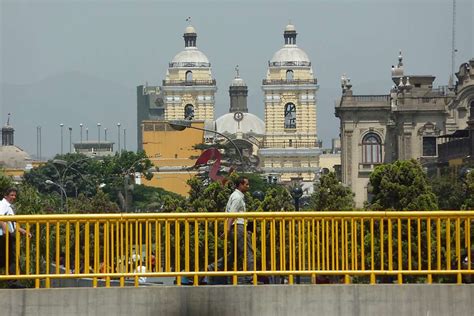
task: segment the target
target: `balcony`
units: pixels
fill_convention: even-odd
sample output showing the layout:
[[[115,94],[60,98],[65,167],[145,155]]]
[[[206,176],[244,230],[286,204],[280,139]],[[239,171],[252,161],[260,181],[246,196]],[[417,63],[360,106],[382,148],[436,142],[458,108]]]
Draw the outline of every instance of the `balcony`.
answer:
[[[313,85],[317,84],[317,79],[264,79],[262,82],[263,85],[298,85],[309,84]]]
[[[315,141],[308,142],[302,141],[294,141],[290,142],[286,141],[276,142],[268,141],[264,141],[264,145],[263,148],[319,148],[320,146],[319,142]]]
[[[163,86],[215,86],[216,84],[216,80],[194,80],[190,81],[182,80],[163,80]]]

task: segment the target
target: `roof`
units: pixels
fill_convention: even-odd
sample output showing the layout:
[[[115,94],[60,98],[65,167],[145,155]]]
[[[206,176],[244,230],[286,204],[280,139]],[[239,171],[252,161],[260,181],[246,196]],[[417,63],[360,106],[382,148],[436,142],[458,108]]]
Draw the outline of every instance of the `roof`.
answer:
[[[251,133],[263,135],[265,132],[265,124],[260,118],[253,114],[249,113],[236,112],[234,113],[228,113],[220,117],[216,121],[216,131],[220,133],[236,134],[237,133]],[[240,114],[242,118],[240,120]]]
[[[30,165],[32,160],[27,152],[16,146],[0,146],[0,167],[14,169],[25,169],[29,165]]]

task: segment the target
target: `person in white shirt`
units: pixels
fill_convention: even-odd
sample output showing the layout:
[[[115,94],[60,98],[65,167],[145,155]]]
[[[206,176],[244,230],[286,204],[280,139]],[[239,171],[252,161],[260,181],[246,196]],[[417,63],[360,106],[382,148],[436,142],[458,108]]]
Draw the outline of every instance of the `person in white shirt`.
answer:
[[[31,233],[29,234],[22,228],[13,221],[0,221],[0,268],[2,267],[7,268],[7,263],[8,265],[8,273],[12,275],[16,275],[16,245],[15,240],[16,236],[15,231],[18,230],[23,235],[27,235],[31,238]],[[15,202],[17,195],[17,189],[13,188],[8,188],[5,193],[4,198],[0,202],[0,216],[7,216],[14,215],[13,204]],[[22,287],[21,285],[14,282],[9,282],[9,287],[14,288]],[[7,261],[6,254],[7,232],[8,234],[8,262]]]
[[[228,239],[233,245],[235,230],[237,234],[237,254],[234,254],[234,245],[228,246],[229,252],[227,255],[228,269],[229,270],[233,269],[234,260],[234,256],[237,255],[237,265],[236,269],[241,271],[243,266],[240,261],[243,260],[243,256],[246,242],[246,255],[247,259],[246,264],[246,271],[253,271],[253,256],[252,245],[249,231],[247,234],[247,240],[245,240],[245,220],[242,218],[229,218],[227,221],[227,231]],[[249,180],[245,177],[239,177],[236,182],[236,188],[229,198],[226,207],[225,211],[231,213],[236,212],[238,213],[247,211],[244,198],[246,193],[249,189]],[[224,267],[224,256],[217,261],[217,269],[221,271]],[[245,276],[243,283],[251,283],[251,276]],[[207,268],[208,271],[215,271],[215,266],[213,262]],[[223,233],[221,237],[225,236]]]

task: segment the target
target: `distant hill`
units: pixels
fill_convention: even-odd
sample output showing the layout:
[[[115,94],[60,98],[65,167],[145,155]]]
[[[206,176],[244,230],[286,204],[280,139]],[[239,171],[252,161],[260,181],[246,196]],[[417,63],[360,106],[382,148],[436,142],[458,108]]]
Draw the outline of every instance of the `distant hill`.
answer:
[[[60,123],[64,123],[64,152],[69,151],[69,135],[68,126],[72,127],[72,139],[74,143],[80,141],[80,123],[84,123],[83,134],[83,139],[87,138],[85,128],[89,127],[89,140],[96,140],[98,136],[97,122],[101,122],[101,139],[104,140],[104,127],[108,129],[108,135],[107,139],[117,143],[117,122],[121,122],[123,138],[123,128],[127,128],[127,149],[136,149],[136,100],[135,87],[126,87],[116,83],[78,72],[66,72],[31,84],[21,85],[2,83],[1,90],[1,102],[2,110],[1,125],[5,125],[7,113],[12,113],[11,123],[15,130],[15,144],[28,152],[32,156],[36,156],[36,126],[42,126],[42,156],[51,157],[60,151]]]

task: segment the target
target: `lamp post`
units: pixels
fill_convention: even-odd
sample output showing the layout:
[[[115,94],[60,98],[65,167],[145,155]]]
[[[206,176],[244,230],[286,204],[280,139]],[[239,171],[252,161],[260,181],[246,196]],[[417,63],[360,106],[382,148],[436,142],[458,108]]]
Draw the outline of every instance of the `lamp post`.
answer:
[[[123,132],[123,148],[126,152],[126,130],[124,127]]]
[[[98,146],[100,152],[100,131],[101,123],[97,123],[98,133]]]
[[[86,141],[90,140],[89,139],[89,130],[90,129],[86,128]]]
[[[66,206],[65,208],[67,213],[68,213],[67,200],[67,194],[65,190],[62,185],[59,184],[48,179],[48,180],[45,181],[46,184],[58,186],[56,187],[60,188],[61,196],[61,208],[64,209],[64,205],[63,194],[64,194]]]
[[[120,131],[121,125],[120,121],[118,124],[117,122],[118,134],[118,151],[120,154],[121,150],[121,146],[120,142],[121,136]]]
[[[149,158],[140,158],[132,163],[132,164],[128,169],[123,171],[124,179],[124,211],[127,212],[128,212],[128,203],[129,203],[128,199],[129,179],[130,171],[134,168],[136,164],[145,160]]]
[[[302,191],[301,187],[297,186],[298,187],[294,187],[291,192],[291,196],[292,196],[294,200],[295,210],[296,211],[298,212],[299,210],[299,201],[303,194],[303,189]]]
[[[104,128],[104,141],[107,142],[107,128]]]
[[[61,151],[60,152],[62,156],[63,154],[63,130],[64,124],[62,123],[60,123],[61,135],[61,144],[60,149],[61,147]]]
[[[235,148],[239,156],[242,166],[244,166],[244,160],[241,152],[237,145],[227,136],[219,132],[199,127],[192,126],[191,121],[187,120],[182,120],[178,121],[170,121],[169,124],[174,130],[178,131],[182,131],[186,129],[186,128],[190,128],[207,132],[214,133],[223,137],[229,141]]]
[[[297,213],[299,210],[299,201],[303,194],[303,190],[298,186],[297,186],[293,188],[291,192],[291,196],[292,196],[294,200],[295,210]],[[296,283],[299,284],[300,284],[300,275],[297,275],[296,278]]]
[[[80,142],[82,145],[83,139],[83,124],[81,123],[79,124],[80,128]]]
[[[72,153],[72,127],[68,127],[69,133],[69,153]]]

